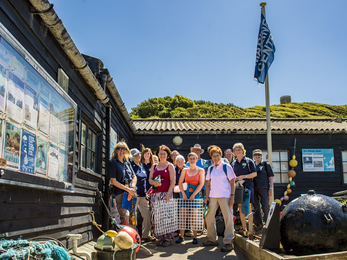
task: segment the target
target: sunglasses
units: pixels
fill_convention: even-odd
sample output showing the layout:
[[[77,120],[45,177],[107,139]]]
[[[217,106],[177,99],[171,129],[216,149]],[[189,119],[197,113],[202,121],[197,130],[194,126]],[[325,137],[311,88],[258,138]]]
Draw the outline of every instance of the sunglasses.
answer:
[[[128,149],[124,147],[119,147],[116,149],[126,151]]]

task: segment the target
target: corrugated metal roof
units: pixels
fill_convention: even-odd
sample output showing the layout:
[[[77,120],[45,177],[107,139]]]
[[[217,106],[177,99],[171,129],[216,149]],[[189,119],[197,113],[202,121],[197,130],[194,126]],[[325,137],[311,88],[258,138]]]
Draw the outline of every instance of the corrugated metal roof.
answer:
[[[148,134],[161,132],[170,133],[207,133],[235,133],[266,132],[266,119],[246,119],[133,119],[138,134],[139,133]],[[323,133],[347,133],[347,119],[301,119],[271,119],[271,124],[272,132],[279,133],[310,133],[314,134]]]

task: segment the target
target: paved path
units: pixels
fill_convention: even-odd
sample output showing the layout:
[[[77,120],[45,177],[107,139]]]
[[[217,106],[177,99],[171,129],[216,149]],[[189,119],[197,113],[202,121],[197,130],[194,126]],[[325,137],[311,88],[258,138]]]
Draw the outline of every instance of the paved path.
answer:
[[[150,242],[143,245],[152,251],[153,255],[150,255],[145,249],[141,248],[137,254],[137,259],[168,259],[176,260],[177,259],[206,260],[222,259],[237,260],[235,259],[243,260],[247,260],[239,249],[237,248],[230,252],[229,253],[223,252],[219,249],[223,246],[222,238],[219,239],[219,247],[205,247],[202,243],[207,240],[206,236],[201,236],[197,238],[199,243],[193,246],[191,238],[186,238],[185,242],[181,244],[175,244],[174,241],[178,238],[175,237],[171,246],[167,247],[162,247],[156,246],[156,242]]]
[[[158,259],[177,260],[185,259],[196,260],[213,260],[217,259],[238,260],[248,260],[241,251],[240,249],[236,248],[230,252],[223,252],[219,249],[223,246],[222,238],[223,237],[219,238],[219,246],[215,247],[204,247],[202,243],[207,240],[206,236],[199,236],[197,245],[192,245],[192,239],[186,237],[186,241],[181,244],[177,244],[173,242],[179,237],[175,237],[171,246],[167,247],[156,246],[156,242],[148,242],[143,245],[150,250],[154,254],[152,255],[147,251],[141,247],[136,256],[136,259],[145,259],[154,260]],[[94,249],[95,242],[90,242],[83,245],[78,248],[79,251],[86,251],[92,253]],[[85,259],[83,258],[75,258],[78,259]]]

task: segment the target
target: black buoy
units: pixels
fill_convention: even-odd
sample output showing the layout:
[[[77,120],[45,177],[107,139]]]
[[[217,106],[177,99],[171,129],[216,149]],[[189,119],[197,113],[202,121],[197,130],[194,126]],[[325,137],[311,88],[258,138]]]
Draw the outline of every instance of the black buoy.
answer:
[[[290,202],[283,210],[280,220],[280,228],[281,242],[284,248],[287,253],[292,253],[296,255],[305,255],[343,251],[347,250],[347,206],[342,204],[334,199],[324,195],[316,194],[314,190],[310,190],[307,195],[304,195]]]

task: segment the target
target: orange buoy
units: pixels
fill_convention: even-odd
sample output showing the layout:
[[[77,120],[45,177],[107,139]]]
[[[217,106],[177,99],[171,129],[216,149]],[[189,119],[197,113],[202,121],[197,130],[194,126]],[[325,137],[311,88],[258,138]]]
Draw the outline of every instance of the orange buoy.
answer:
[[[294,177],[296,176],[296,172],[293,170],[289,170],[288,172],[288,176],[293,178]]]

